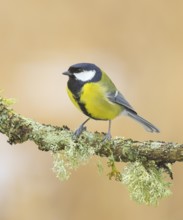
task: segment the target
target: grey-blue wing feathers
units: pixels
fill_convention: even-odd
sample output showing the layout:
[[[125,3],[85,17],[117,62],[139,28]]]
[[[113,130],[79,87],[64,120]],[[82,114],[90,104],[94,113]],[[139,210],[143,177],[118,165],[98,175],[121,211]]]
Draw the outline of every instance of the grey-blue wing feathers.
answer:
[[[135,114],[137,114],[133,108],[124,97],[119,91],[114,92],[107,95],[109,96],[107,96],[110,101],[118,104],[122,106],[127,110],[133,112]]]
[[[135,120],[141,124],[145,129],[146,130],[150,132],[155,132],[159,133],[160,132],[158,128],[157,128],[152,124],[145,119],[139,116],[137,113],[124,97],[119,91],[118,91],[111,93],[107,96],[110,101],[114,103],[116,103],[124,107],[124,114]]]

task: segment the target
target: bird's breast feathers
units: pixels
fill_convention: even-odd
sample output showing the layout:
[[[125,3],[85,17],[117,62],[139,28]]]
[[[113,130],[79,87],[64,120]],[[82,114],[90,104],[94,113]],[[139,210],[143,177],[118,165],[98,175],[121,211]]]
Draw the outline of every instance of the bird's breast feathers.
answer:
[[[120,114],[122,112],[123,108],[123,107],[117,104],[110,101],[107,97],[107,92],[105,87],[101,85],[101,83],[97,82],[99,83],[86,83],[83,87],[81,91],[80,97],[80,101],[83,105],[84,104],[86,110],[93,118],[103,120],[110,120],[114,118]]]

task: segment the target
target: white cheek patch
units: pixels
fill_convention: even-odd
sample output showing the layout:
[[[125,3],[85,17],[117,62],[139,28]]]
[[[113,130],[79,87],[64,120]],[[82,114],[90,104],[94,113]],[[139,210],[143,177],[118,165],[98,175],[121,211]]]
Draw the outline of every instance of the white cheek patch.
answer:
[[[81,81],[85,82],[90,80],[95,76],[96,72],[95,70],[91,70],[89,71],[84,71],[80,73],[74,73],[74,74],[76,78],[77,79]]]

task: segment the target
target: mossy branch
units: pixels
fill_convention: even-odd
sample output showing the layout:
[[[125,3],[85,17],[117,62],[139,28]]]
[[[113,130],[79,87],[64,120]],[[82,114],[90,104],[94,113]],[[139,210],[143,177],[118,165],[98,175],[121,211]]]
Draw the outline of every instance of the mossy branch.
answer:
[[[183,161],[183,144],[172,143],[168,143],[160,141],[146,141],[142,142],[133,140],[131,139],[115,138],[108,142],[102,142],[103,134],[97,132],[93,133],[87,131],[82,134],[79,138],[73,138],[73,133],[67,126],[60,127],[49,125],[41,124],[30,119],[22,116],[16,113],[11,107],[11,100],[0,97],[0,132],[4,134],[9,138],[8,143],[13,144],[22,143],[29,140],[34,142],[40,150],[45,151],[51,151],[56,152],[65,149],[66,146],[75,145],[75,147],[82,145],[90,145],[94,150],[96,155],[103,157],[109,157],[113,154],[114,161],[119,162],[121,161],[126,162],[133,162],[139,160],[147,161],[152,160],[158,163],[173,163],[177,161]]]
[[[140,203],[147,204],[158,204],[159,199],[166,197],[171,194],[170,187],[170,183],[165,180],[164,173],[168,173],[171,178],[172,176],[172,172],[169,163],[173,163],[177,161],[183,161],[183,144],[169,143],[158,141],[144,141],[146,142],[135,141],[131,139],[115,138],[110,141],[102,142],[104,134],[97,132],[93,133],[85,131],[79,138],[75,138],[72,131],[66,126],[61,127],[49,125],[41,124],[30,119],[22,116],[14,111],[11,106],[15,102],[11,99],[5,99],[0,96],[0,132],[6,135],[10,144],[22,143],[29,140],[34,142],[41,151],[51,151],[53,156],[53,169],[59,179],[68,179],[72,170],[77,168],[82,164],[86,163],[93,155],[97,155],[101,157],[108,157],[108,167],[112,170],[108,175],[110,180],[113,178],[126,184],[130,192],[131,198]],[[115,162],[129,162],[122,173],[116,168]]]

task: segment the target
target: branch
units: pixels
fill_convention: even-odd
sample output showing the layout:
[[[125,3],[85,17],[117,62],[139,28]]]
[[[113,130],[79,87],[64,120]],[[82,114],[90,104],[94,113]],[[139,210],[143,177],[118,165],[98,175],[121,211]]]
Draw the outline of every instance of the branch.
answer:
[[[111,169],[111,171],[108,175],[109,179],[113,178],[126,184],[130,192],[131,198],[139,203],[157,205],[159,199],[167,197],[171,194],[170,187],[170,183],[164,179],[164,172],[168,173],[171,178],[172,176],[172,171],[168,164],[178,161],[183,161],[183,144],[169,143],[158,141],[147,141],[143,142],[137,141],[131,139],[115,138],[110,141],[102,142],[104,134],[97,132],[93,133],[85,131],[79,138],[75,138],[72,131],[66,126],[61,127],[49,125],[41,124],[18,114],[10,107],[14,102],[10,99],[5,99],[0,96],[0,132],[6,135],[10,144],[22,143],[29,140],[34,142],[40,150],[53,152],[53,169],[59,179],[68,179],[72,170],[87,162],[94,154],[99,156],[108,158],[108,165]],[[118,171],[115,165],[115,162],[122,162],[129,162],[122,173]]]
[[[133,162],[140,159],[143,160],[154,160],[155,162],[164,164],[167,163],[173,163],[177,161],[183,161],[183,144],[172,143],[168,143],[160,141],[147,141],[143,142],[137,141],[131,139],[115,138],[108,142],[102,142],[103,134],[97,132],[93,133],[85,131],[78,139],[73,138],[73,133],[67,126],[60,127],[49,125],[41,124],[30,119],[22,116],[16,113],[11,107],[12,101],[9,99],[5,99],[0,96],[0,132],[4,134],[9,138],[8,143],[13,144],[22,143],[29,140],[34,142],[40,150],[45,151],[51,151],[55,152],[66,149],[64,147],[74,144],[76,147],[81,145],[83,146],[88,145],[94,148],[95,154],[102,157],[110,157],[112,154],[115,161]]]

